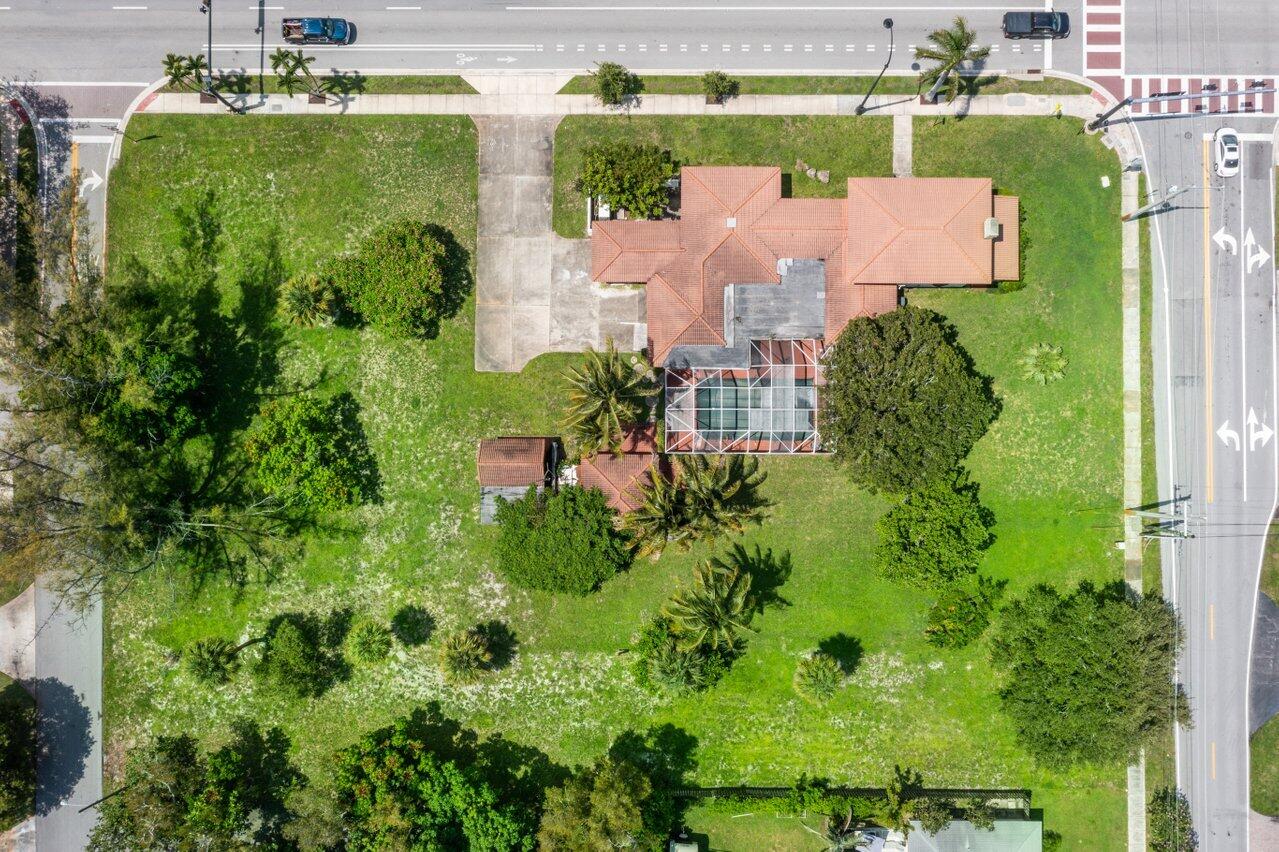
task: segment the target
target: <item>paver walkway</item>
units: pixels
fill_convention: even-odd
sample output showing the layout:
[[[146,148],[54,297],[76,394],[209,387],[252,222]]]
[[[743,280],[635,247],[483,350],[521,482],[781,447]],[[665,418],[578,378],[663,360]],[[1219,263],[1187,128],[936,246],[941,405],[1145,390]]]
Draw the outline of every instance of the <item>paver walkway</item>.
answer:
[[[540,354],[556,351],[582,351],[589,347],[601,348],[610,337],[622,350],[638,350],[647,345],[643,289],[598,285],[589,280],[590,253],[588,240],[568,240],[553,234],[551,222],[554,131],[561,116],[476,116],[479,133],[479,226],[476,285],[475,368],[479,371],[517,371]]]

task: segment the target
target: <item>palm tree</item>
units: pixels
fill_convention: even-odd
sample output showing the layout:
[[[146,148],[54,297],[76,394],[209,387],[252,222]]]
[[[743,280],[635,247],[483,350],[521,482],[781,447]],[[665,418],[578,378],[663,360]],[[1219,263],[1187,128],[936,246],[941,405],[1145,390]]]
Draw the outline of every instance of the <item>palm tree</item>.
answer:
[[[752,629],[749,625],[754,608],[750,594],[751,576],[743,571],[730,569],[712,560],[699,563],[695,570],[693,583],[688,587],[678,589],[662,610],[670,624],[679,646],[684,649],[732,650],[737,647],[741,634]]]
[[[661,472],[654,471],[649,481],[640,485],[643,500],[640,506],[623,517],[623,525],[632,535],[637,545],[637,551],[640,556],[652,556],[655,560],[671,542],[678,542],[685,550],[690,544],[686,503],[683,490]]]
[[[186,88],[189,84],[189,73],[187,57],[182,56],[172,53],[167,53],[163,61],[163,70],[169,86]]]
[[[748,523],[761,523],[768,503],[758,493],[758,487],[766,480],[766,473],[760,472],[758,458],[747,455],[708,455],[679,456],[679,482],[685,493],[690,538],[711,540],[728,533],[741,533]]]
[[[642,423],[647,420],[651,398],[659,392],[651,379],[651,370],[646,363],[633,365],[618,351],[610,338],[603,353],[589,348],[583,366],[569,371],[568,409],[564,426],[573,436],[579,450],[587,455],[607,449],[619,455],[627,426]]]
[[[929,60],[937,63],[920,73],[920,85],[939,86],[945,88],[947,104],[952,102],[959,93],[961,82],[959,71],[960,66],[966,63],[974,63],[985,59],[990,53],[990,47],[975,47],[976,35],[963,17],[957,16],[950,28],[934,30],[928,38],[936,47],[923,47],[917,50],[916,57],[921,60]]]
[[[194,80],[196,88],[203,91],[206,87],[206,76],[208,79],[209,85],[207,88],[211,88],[211,77],[205,73],[208,71],[208,66],[205,56],[201,54],[195,54],[185,58],[187,70],[187,75]]]
[[[251,645],[265,641],[266,636],[252,638],[237,645],[225,639],[217,637],[195,641],[185,649],[182,656],[188,670],[197,681],[210,684],[226,683],[239,667],[238,654]]]
[[[279,88],[289,95],[295,94],[296,90],[303,86],[303,79],[299,72],[299,62],[302,58],[302,51],[290,51],[283,48],[277,48],[269,57],[272,70],[277,76]]]

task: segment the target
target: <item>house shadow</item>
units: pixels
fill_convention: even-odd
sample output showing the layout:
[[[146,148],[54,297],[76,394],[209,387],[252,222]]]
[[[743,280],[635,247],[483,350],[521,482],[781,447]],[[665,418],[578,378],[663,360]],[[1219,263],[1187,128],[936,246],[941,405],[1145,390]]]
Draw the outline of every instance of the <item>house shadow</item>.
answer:
[[[25,682],[24,686],[37,697],[37,779],[35,803],[36,814],[42,816],[50,814],[70,798],[85,775],[86,767],[94,742],[91,730],[91,715],[84,702],[71,686],[55,678],[39,678]]]

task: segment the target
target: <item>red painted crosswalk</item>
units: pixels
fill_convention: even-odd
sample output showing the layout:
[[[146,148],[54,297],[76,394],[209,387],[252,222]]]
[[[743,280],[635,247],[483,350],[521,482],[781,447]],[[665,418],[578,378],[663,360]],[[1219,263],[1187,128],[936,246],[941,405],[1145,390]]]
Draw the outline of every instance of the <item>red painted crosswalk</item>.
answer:
[[[1137,99],[1165,95],[1187,95],[1192,97],[1182,99],[1148,103],[1133,103],[1129,109],[1132,114],[1153,115],[1233,113],[1245,113],[1265,115],[1275,115],[1276,101],[1275,92],[1253,92],[1248,90],[1275,88],[1276,78],[1226,77],[1199,77],[1181,76],[1171,77],[1133,76],[1126,78],[1124,95]]]

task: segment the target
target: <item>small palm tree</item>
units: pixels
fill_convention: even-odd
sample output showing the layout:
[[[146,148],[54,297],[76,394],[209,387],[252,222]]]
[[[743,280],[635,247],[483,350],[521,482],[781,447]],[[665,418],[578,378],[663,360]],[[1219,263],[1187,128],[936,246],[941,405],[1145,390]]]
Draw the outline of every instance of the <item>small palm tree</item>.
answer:
[[[335,291],[327,279],[313,273],[300,275],[290,279],[286,282],[280,295],[279,310],[286,320],[294,324],[307,327],[331,324],[337,317],[340,311],[340,302]]]
[[[220,637],[194,641],[184,650],[182,656],[184,664],[193,677],[200,683],[215,684],[226,683],[239,667],[238,654],[250,645],[265,641],[265,637],[255,637],[237,645]]]
[[[208,65],[204,55],[200,54],[197,54],[186,57],[187,74],[190,79],[194,81],[195,87],[202,90],[206,88],[206,79],[211,85],[211,79],[208,74]]]
[[[189,74],[187,57],[182,56],[172,53],[166,53],[163,62],[163,70],[169,86],[185,88],[189,88]]]
[[[690,586],[678,589],[662,610],[670,624],[679,646],[685,649],[732,650],[737,647],[742,633],[753,630],[749,625],[755,607],[750,595],[751,577],[746,572],[729,568],[712,560],[699,563],[694,572],[694,581]]]
[[[793,679],[793,687],[800,696],[813,703],[821,704],[829,701],[843,684],[844,676],[841,666],[831,655],[818,651],[799,660]]]
[[[1068,360],[1062,353],[1061,347],[1043,342],[1031,345],[1020,360],[1023,378],[1044,385],[1064,378]]]
[[[646,422],[649,412],[650,400],[658,391],[651,378],[651,369],[644,363],[634,365],[618,351],[610,338],[604,351],[588,350],[583,365],[568,372],[568,408],[564,425],[572,435],[579,450],[586,455],[606,450],[619,454],[627,426]]]
[[[638,508],[624,516],[623,525],[632,535],[637,547],[637,555],[658,558],[669,543],[678,542],[684,549],[689,546],[687,507],[684,497],[684,491],[660,472],[655,471],[648,481],[640,485],[643,501]]]
[[[493,662],[493,655],[486,637],[479,630],[471,629],[450,636],[443,642],[440,651],[440,662],[447,680],[460,683],[472,683],[478,680]]]
[[[303,77],[300,72],[301,68],[299,64],[303,57],[302,51],[290,51],[283,48],[277,48],[269,57],[272,70],[277,76],[278,87],[291,96],[304,85]]]
[[[947,103],[951,102],[959,95],[961,82],[959,71],[962,64],[983,61],[990,53],[989,47],[975,47],[976,35],[963,17],[957,16],[950,28],[934,30],[928,38],[936,47],[922,47],[916,52],[917,59],[935,62],[933,66],[922,71],[920,75],[920,85],[939,86],[945,89]]]
[[[347,646],[352,656],[359,662],[372,664],[384,660],[389,654],[393,645],[393,634],[387,626],[376,621],[366,620],[357,623],[351,630],[347,638]]]
[[[746,455],[692,455],[679,457],[679,484],[684,490],[690,538],[714,540],[723,534],[743,532],[747,524],[762,522],[768,503],[757,491],[766,478],[766,473],[760,472],[758,458]]]

